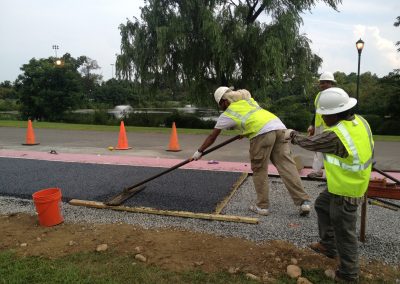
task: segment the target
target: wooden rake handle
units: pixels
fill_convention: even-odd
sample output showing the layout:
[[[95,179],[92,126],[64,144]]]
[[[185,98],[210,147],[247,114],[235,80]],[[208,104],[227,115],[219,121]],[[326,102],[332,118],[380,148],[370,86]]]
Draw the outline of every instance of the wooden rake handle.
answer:
[[[131,186],[124,189],[124,192],[129,191],[134,188],[142,185],[161,176],[170,172],[186,164],[190,163],[192,160],[191,158],[185,160],[178,164],[170,168],[144,180],[136,184]],[[241,135],[237,135],[215,146],[208,149],[203,152],[202,156],[204,156],[240,138],[241,138]]]

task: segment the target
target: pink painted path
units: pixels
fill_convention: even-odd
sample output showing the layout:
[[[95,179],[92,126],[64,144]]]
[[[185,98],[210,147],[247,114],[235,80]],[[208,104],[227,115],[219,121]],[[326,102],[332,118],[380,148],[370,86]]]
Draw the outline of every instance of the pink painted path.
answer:
[[[0,150],[0,157],[13,158],[18,158],[40,160],[68,162],[86,163],[103,164],[122,165],[137,166],[154,167],[169,168],[183,161],[183,160],[178,159],[155,158],[132,156],[124,156],[83,154],[65,153],[51,154],[47,152],[28,151],[8,150]],[[231,162],[218,161],[216,164],[213,160],[209,161],[204,159],[191,162],[181,167],[183,169],[192,169],[201,170],[220,171],[243,172],[252,173],[251,168],[249,163]],[[273,165],[269,165],[268,171],[269,175],[275,176],[279,176],[277,170]],[[305,177],[311,172],[311,168],[305,168],[300,171],[300,177]],[[400,172],[385,172],[397,179],[400,179]],[[372,178],[383,178],[383,176],[376,172],[372,172]]]

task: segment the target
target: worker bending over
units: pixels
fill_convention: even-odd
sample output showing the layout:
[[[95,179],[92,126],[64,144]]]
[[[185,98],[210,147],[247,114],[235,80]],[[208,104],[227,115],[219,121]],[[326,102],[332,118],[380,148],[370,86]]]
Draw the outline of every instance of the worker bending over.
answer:
[[[294,161],[291,155],[289,142],[284,139],[286,127],[278,117],[260,107],[247,90],[240,90],[234,91],[227,87],[220,87],[214,92],[214,97],[219,106],[224,112],[220,115],[212,132],[193,155],[192,159],[197,160],[201,158],[202,154],[208,147],[214,143],[216,139],[223,129],[238,128],[242,131],[242,135],[250,139],[250,149],[249,149],[251,164],[251,168],[253,172],[253,180],[257,196],[256,204],[251,206],[250,210],[261,215],[268,215],[270,206],[269,193],[268,166],[269,159],[275,165],[295,205],[300,206],[300,215],[304,216],[308,215],[311,209],[310,197],[305,192]]]
[[[339,88],[330,88],[321,92],[317,109],[317,113],[321,114],[323,119],[327,126],[323,133],[312,137],[304,136],[293,130],[287,130],[285,137],[291,142],[311,151],[317,150],[323,153],[325,170],[327,182],[327,189],[320,193],[315,202],[315,208],[318,218],[318,223],[320,242],[310,244],[310,248],[331,258],[339,257],[340,263],[336,275],[336,280],[358,281],[359,273],[358,245],[356,232],[357,212],[358,207],[363,201],[363,197],[368,187],[372,165],[374,143],[370,127],[366,120],[358,115],[352,115],[352,108],[356,105],[357,100],[349,97],[345,91]]]

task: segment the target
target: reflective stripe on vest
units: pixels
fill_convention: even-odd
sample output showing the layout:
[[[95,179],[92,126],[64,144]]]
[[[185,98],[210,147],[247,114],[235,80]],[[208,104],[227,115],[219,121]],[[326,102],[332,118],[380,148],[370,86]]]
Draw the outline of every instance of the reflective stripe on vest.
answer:
[[[251,106],[256,108],[252,110],[245,115],[243,116],[240,114],[236,112],[231,109],[226,109],[226,112],[237,118],[239,121],[240,119],[240,126],[243,131],[245,128],[245,124],[247,120],[250,116],[251,115],[257,111],[262,110],[262,109],[260,106],[256,105],[251,101],[249,99],[245,100],[245,101],[249,103],[250,107]]]
[[[345,196],[356,197],[361,197],[367,189],[370,177],[373,155],[373,139],[371,130],[367,122],[361,117],[356,115],[354,121],[341,121],[335,126],[327,129],[324,131],[332,131],[336,133],[348,152],[349,156],[344,159],[332,154],[324,154],[324,163],[328,185],[328,190],[332,193]],[[353,137],[357,137],[356,144]]]
[[[371,160],[373,159],[374,155],[374,145],[372,132],[369,125],[365,119],[361,116],[357,116],[362,122],[364,125],[364,126],[367,130],[368,135],[370,144],[370,149],[372,149],[372,155]]]
[[[250,98],[251,99],[241,100],[231,103],[229,107],[225,110],[224,114],[233,119],[238,127],[242,130],[242,134],[250,139],[257,135],[257,134],[262,128],[267,123],[271,120],[277,117],[273,114],[260,107],[254,99]]]

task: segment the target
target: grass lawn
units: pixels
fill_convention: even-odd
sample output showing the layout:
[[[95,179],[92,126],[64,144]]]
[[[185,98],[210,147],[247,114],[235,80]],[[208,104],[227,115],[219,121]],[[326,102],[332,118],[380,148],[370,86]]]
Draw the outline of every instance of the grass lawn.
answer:
[[[115,132],[119,130],[119,125],[112,126],[108,125],[100,125],[78,124],[61,123],[51,122],[37,122],[37,121],[33,123],[34,128],[56,129],[65,130],[74,130],[97,131],[106,131]],[[167,127],[140,127],[124,125],[129,132],[156,133],[164,133],[169,134],[171,131],[171,129]],[[23,128],[27,127],[27,121],[22,121],[0,120],[0,127],[18,127]],[[193,129],[179,128],[179,133],[188,134],[206,134],[210,133],[210,129]],[[238,131],[228,130],[229,131],[224,131],[225,135],[235,135],[239,133]]]

